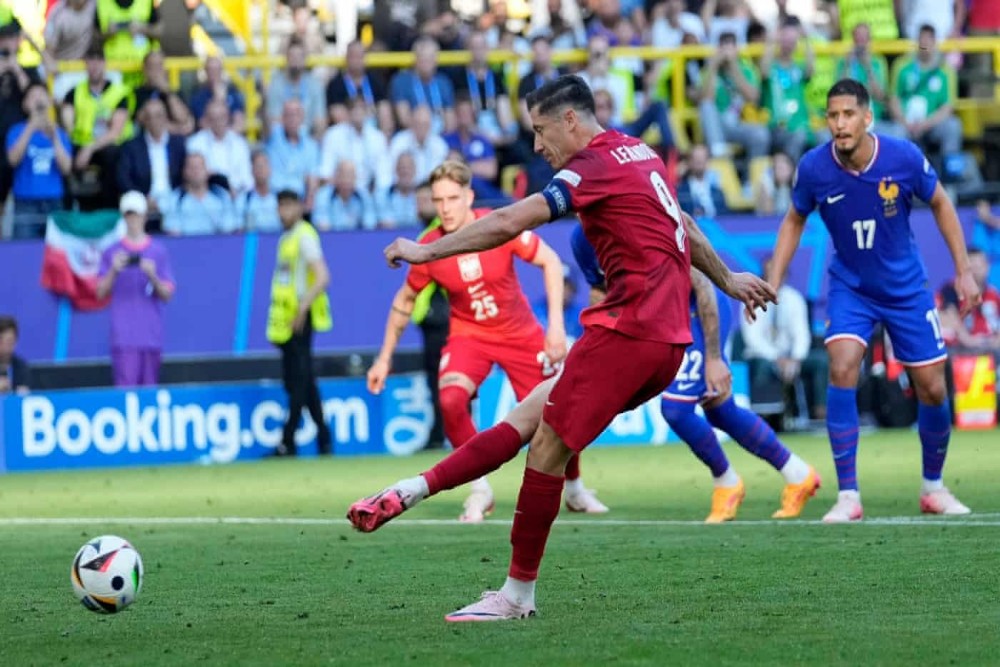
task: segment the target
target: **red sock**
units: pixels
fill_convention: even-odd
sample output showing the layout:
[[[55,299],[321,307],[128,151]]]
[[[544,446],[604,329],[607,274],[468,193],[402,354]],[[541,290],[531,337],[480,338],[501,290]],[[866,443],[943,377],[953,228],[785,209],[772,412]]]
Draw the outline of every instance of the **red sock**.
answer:
[[[469,405],[471,397],[466,389],[457,385],[450,385],[440,389],[440,400],[444,432],[453,448],[457,449],[466,443],[477,433],[475,425],[472,419]]]
[[[524,444],[518,431],[507,422],[501,422],[495,426],[479,433],[428,471],[423,473],[431,495],[463,485],[496,470],[502,465],[515,457]]]
[[[549,475],[526,467],[517,503],[511,535],[513,551],[509,572],[509,576],[520,581],[533,581],[537,579],[538,571],[552,524],[559,512],[564,482],[564,477]]]
[[[580,468],[580,454],[575,454],[568,461],[565,472],[565,478],[568,480],[575,480],[581,477]]]

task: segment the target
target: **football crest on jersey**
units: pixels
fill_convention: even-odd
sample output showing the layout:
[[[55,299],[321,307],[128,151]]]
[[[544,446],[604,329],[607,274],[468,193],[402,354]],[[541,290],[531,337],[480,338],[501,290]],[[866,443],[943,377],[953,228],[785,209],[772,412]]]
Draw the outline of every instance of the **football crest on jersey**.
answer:
[[[461,277],[464,282],[471,282],[481,279],[483,275],[483,269],[478,254],[471,254],[459,257],[458,262]]]
[[[899,195],[899,188],[898,184],[892,182],[892,177],[885,177],[879,182],[878,193],[883,202],[884,212],[885,217],[892,217],[896,215],[898,211],[896,204],[897,199]]]

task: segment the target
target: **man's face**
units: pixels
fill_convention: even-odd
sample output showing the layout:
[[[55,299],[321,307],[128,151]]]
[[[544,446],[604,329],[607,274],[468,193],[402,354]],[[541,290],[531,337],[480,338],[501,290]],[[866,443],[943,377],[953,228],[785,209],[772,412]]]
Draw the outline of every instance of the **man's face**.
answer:
[[[355,192],[357,179],[354,165],[349,162],[341,162],[338,166],[334,178],[334,185],[337,191],[343,195],[347,196]]]
[[[123,215],[127,229],[130,235],[136,236],[145,231],[146,220],[146,216],[137,212],[129,211]]]
[[[467,101],[463,101],[458,103],[455,110],[457,123],[459,128],[464,131],[473,131],[476,127],[476,116],[471,102]]]
[[[205,70],[206,78],[209,84],[214,84],[220,82],[222,78],[223,69],[221,60],[215,57],[209,57],[205,63]]]
[[[287,64],[288,70],[293,76],[297,76],[305,71],[306,54],[304,48],[299,45],[292,45],[287,52]]]
[[[608,69],[609,65],[609,44],[607,40],[601,37],[592,38],[588,46],[588,69],[595,71],[604,71]]]
[[[361,74],[364,70],[364,60],[365,50],[362,44],[355,42],[348,46],[346,57],[346,63],[348,72],[355,75]]]
[[[185,183],[189,186],[203,186],[207,184],[208,180],[208,173],[206,163],[204,157],[198,154],[188,154],[185,161],[183,173]]]
[[[278,205],[278,209],[279,217],[284,228],[289,228],[303,218],[303,206],[301,202],[295,199],[282,199]]]
[[[595,96],[595,113],[598,124],[605,128],[609,127],[614,114],[613,101],[610,95],[605,91],[599,91]]]
[[[872,120],[872,115],[870,109],[860,106],[856,97],[852,95],[838,95],[829,99],[827,106],[827,120],[828,128],[832,136],[836,150],[843,156],[851,156],[860,145]]]
[[[252,173],[255,183],[260,184],[267,184],[271,176],[271,169],[269,161],[266,154],[260,153],[253,158],[252,167]]]
[[[779,32],[779,45],[782,55],[789,56],[794,52],[798,44],[799,34],[799,28],[794,26],[783,26]]]
[[[399,158],[396,165],[396,175],[397,183],[401,185],[408,186],[412,185],[416,176],[416,166],[413,157],[408,153],[404,153]]]
[[[11,359],[17,342],[17,334],[12,330],[6,330],[0,334],[0,360],[7,362]]]
[[[431,187],[421,187],[416,192],[416,202],[418,215],[423,222],[428,223],[434,219],[437,215],[437,210],[433,201]]]
[[[430,109],[424,105],[416,109],[412,118],[412,130],[416,139],[420,142],[425,141],[430,132],[432,121]]]
[[[164,66],[164,60],[161,52],[155,51],[149,54],[145,59],[143,65],[143,70],[144,76],[147,82],[154,78],[161,75],[165,75]]]
[[[871,38],[871,32],[869,26],[866,24],[859,24],[853,30],[852,35],[855,51],[861,53],[867,52],[870,46]]]
[[[415,70],[420,77],[425,79],[429,79],[436,73],[438,51],[437,46],[429,42],[422,42],[417,47],[415,53]]]
[[[981,290],[986,286],[991,267],[988,259],[985,253],[976,252],[969,255],[972,274],[977,284]]]
[[[282,124],[287,136],[293,137],[297,137],[304,122],[304,110],[302,104],[297,100],[290,100],[285,103],[282,112]]]
[[[431,184],[431,192],[432,200],[445,232],[451,233],[461,227],[464,222],[468,219],[475,193],[469,188],[449,179],[441,179]]]
[[[150,100],[144,107],[143,111],[144,125],[147,131],[154,137],[159,138],[166,132],[168,120],[165,106],[160,100]]]
[[[684,11],[684,0],[667,0],[666,5],[666,10],[667,16],[673,19],[679,16]]]
[[[551,45],[548,41],[539,39],[535,41],[532,46],[533,56],[533,64],[536,70],[541,71],[546,71],[551,67],[552,53]]]
[[[218,136],[224,135],[229,130],[229,112],[224,102],[214,102],[210,104],[205,113],[205,117],[207,126],[212,132]]]
[[[539,114],[537,104],[530,112],[534,134],[534,151],[539,154],[555,169],[559,169],[566,164],[573,155],[570,132],[576,121],[576,113],[570,109],[556,110],[548,114]]]
[[[86,58],[85,63],[86,69],[89,81],[93,83],[98,83],[104,81],[105,77],[105,59],[98,57]]]
[[[23,107],[26,113],[30,114],[34,112],[47,112],[51,104],[49,97],[45,89],[40,86],[32,86],[28,91],[23,103]]]
[[[919,33],[918,40],[918,58],[924,62],[928,62],[933,58],[936,53],[936,38],[934,32],[929,30],[923,30]]]
[[[689,170],[695,177],[700,178],[704,176],[707,170],[709,159],[709,154],[707,148],[703,146],[696,146],[692,148],[688,162]]]
[[[488,48],[485,36],[479,32],[471,34],[468,41],[468,46],[471,56],[472,63],[478,65],[485,65],[487,60]]]

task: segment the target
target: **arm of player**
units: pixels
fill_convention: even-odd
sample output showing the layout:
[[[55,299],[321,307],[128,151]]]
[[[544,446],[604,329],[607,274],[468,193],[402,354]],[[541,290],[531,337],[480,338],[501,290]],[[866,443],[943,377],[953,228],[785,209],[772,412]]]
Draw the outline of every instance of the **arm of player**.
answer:
[[[774,290],[778,289],[783,282],[790,262],[798,247],[805,227],[806,217],[801,215],[794,207],[790,206],[783,219],[779,229],[775,247],[770,262],[771,266],[767,280]]]
[[[541,195],[535,194],[508,206],[494,210],[473,224],[468,225],[456,232],[448,234],[429,244],[421,244],[405,238],[397,238],[384,252],[389,267],[398,268],[402,262],[413,264],[422,264],[452,256],[495,248],[514,238],[523,231],[534,228],[550,220],[552,216],[549,205]]]
[[[704,337],[705,347],[705,366],[706,398],[714,399],[728,396],[731,389],[731,371],[723,359],[721,346],[719,308],[714,287],[704,274],[693,268],[691,274],[692,286],[695,296],[698,317]]]
[[[726,294],[746,305],[746,317],[752,321],[755,317],[754,313],[758,307],[766,311],[767,303],[777,303],[776,291],[759,277],[749,273],[734,273],[724,264],[692,217],[685,213],[681,213],[691,245],[691,261],[693,266],[701,271]]]
[[[556,252],[549,246],[540,240],[534,259],[530,262],[536,266],[542,268],[547,301],[548,323],[545,340],[545,353],[552,364],[562,361],[566,355],[566,337],[563,306],[564,302],[564,280],[561,260]]]
[[[951,253],[956,272],[955,287],[958,294],[960,312],[963,317],[981,302],[981,294],[972,272],[963,231],[953,204],[939,182],[929,203],[938,227]]]
[[[391,359],[402,335],[411,319],[417,292],[405,282],[394,297],[387,320],[383,342],[380,350],[367,374],[367,383],[369,391],[378,395],[384,389],[386,380],[391,368]]]

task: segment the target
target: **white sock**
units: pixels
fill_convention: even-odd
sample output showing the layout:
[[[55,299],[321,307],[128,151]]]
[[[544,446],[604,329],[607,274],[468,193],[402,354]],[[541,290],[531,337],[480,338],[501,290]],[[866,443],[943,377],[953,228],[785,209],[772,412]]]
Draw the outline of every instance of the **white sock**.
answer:
[[[565,489],[566,493],[571,495],[580,493],[585,490],[582,480],[582,478],[577,478],[572,480],[568,479],[565,480]]]
[[[933,480],[923,479],[922,484],[922,493],[926,494],[943,489],[944,488],[943,479]]]
[[[781,468],[780,472],[788,484],[799,484],[805,481],[809,474],[810,468],[807,463],[794,453],[792,453],[785,465]]]
[[[429,494],[429,488],[425,478],[421,475],[416,477],[401,480],[392,487],[396,489],[402,494],[404,504],[407,509],[411,508],[427,497]]]
[[[848,500],[859,503],[861,502],[860,493],[856,490],[847,490],[843,491],[839,491],[838,496],[838,501],[843,500]]]
[[[740,478],[731,465],[723,474],[717,477],[713,478],[715,488],[728,487],[734,487],[738,485],[740,481]]]
[[[507,577],[507,578],[500,592],[510,601],[520,606],[526,606],[532,608],[535,606],[535,581],[526,582]]]
[[[481,477],[470,483],[470,487],[473,492],[492,494],[492,490],[491,486],[485,477]]]

